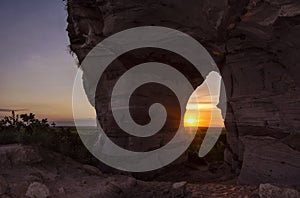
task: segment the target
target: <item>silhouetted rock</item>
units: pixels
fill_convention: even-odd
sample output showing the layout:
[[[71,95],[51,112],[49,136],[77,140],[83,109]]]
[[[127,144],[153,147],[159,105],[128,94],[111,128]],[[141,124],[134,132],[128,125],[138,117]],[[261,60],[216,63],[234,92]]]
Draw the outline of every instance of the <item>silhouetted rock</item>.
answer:
[[[300,85],[299,71],[300,55],[300,5],[298,0],[233,0],[229,1],[225,0],[178,1],[168,0],[163,2],[148,0],[143,1],[125,0],[88,0],[68,0],[68,29],[72,51],[76,54],[80,63],[94,46],[105,38],[119,31],[134,27],[151,25],[168,27],[180,30],[194,37],[206,48],[215,60],[221,72],[225,85],[228,102],[225,122],[226,126],[228,147],[225,153],[225,159],[236,173],[241,173],[240,184],[254,183],[258,184],[262,181],[275,182],[287,184],[300,184],[300,179],[294,179],[300,172],[300,167],[292,164],[299,164],[300,152],[300,123],[299,119],[300,111],[299,91]],[[111,136],[126,148],[130,143],[127,137],[120,136],[115,125],[107,108],[112,82],[126,70],[125,63],[119,60],[119,69],[114,71],[113,75],[107,74],[107,80],[103,82],[101,95],[97,111],[99,121],[104,128],[117,132]],[[249,149],[250,145],[242,138],[248,135],[258,137],[250,142],[257,145],[266,140],[273,138],[271,145],[257,147],[252,155]],[[194,72],[187,70],[187,76],[193,80],[195,88],[203,82],[202,76],[194,76]],[[280,151],[294,153],[289,160]],[[162,137],[149,141],[157,147],[156,143],[165,138]],[[262,168],[265,164],[273,172],[266,175],[266,171]],[[147,112],[146,108],[139,104],[140,111]],[[257,168],[255,172],[249,165],[254,163]],[[183,70],[187,68],[185,64],[180,64]],[[287,164],[286,160],[293,161],[291,165]],[[167,100],[168,96],[160,95]],[[149,148],[146,141],[145,148]]]

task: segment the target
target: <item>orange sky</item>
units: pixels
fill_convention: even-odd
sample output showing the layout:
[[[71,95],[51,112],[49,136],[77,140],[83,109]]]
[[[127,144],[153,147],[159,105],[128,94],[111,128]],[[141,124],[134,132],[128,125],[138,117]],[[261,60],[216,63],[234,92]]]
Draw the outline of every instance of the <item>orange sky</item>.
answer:
[[[210,125],[214,127],[223,127],[224,123],[221,115],[221,111],[216,106],[219,100],[219,91],[220,79],[216,74],[212,74],[208,76],[207,82],[213,84],[210,96],[206,83],[204,83],[196,89],[190,98],[189,102],[188,102],[184,119],[184,125],[187,127],[195,127],[199,126],[202,127],[206,127]]]

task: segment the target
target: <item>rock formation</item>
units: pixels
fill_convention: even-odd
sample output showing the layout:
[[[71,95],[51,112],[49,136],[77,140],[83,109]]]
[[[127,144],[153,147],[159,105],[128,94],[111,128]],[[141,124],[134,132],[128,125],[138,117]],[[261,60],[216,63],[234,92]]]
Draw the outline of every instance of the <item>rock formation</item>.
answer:
[[[119,31],[134,27],[148,25],[163,26],[177,29],[190,35],[199,41],[210,53],[218,65],[224,79],[227,96],[227,109],[225,122],[227,133],[228,147],[225,152],[225,161],[230,164],[233,170],[240,174],[239,182],[243,184],[272,182],[290,184],[300,184],[300,98],[300,80],[299,76],[300,52],[300,2],[296,0],[174,0],[155,1],[151,0],[137,1],[131,0],[67,0],[68,15],[68,31],[71,44],[70,48],[77,56],[80,63],[88,53],[98,42]],[[105,120],[105,109],[100,106],[97,110],[100,123],[105,127],[110,128],[113,124]],[[203,80],[201,76],[193,76],[191,69],[188,76],[194,81],[195,87],[200,85]],[[109,75],[118,75],[122,73],[121,69]],[[108,95],[108,91],[102,93],[104,98]]]

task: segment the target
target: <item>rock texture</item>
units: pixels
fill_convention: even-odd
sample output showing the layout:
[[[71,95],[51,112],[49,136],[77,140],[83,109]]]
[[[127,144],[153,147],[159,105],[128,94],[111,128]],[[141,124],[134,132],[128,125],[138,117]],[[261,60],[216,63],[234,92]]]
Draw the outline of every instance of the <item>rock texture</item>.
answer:
[[[55,198],[112,198],[117,197],[138,198],[142,197],[149,198],[163,198],[182,197],[205,197],[203,198],[222,197],[229,198],[241,196],[241,197],[258,198],[252,192],[259,186],[250,186],[232,185],[233,182],[228,180],[222,184],[216,179],[210,180],[208,176],[208,170],[196,170],[187,168],[177,167],[173,172],[173,176],[177,176],[178,171],[189,173],[190,177],[183,179],[188,182],[172,183],[175,181],[181,181],[182,177],[175,179],[165,174],[165,178],[168,182],[157,181],[147,182],[136,179],[128,175],[107,174],[97,175],[88,173],[82,169],[83,165],[65,156],[45,150],[39,147],[31,147],[31,150],[36,150],[44,154],[40,163],[27,163],[31,161],[29,156],[25,163],[21,163],[17,166],[8,167],[4,166],[0,169],[0,178],[0,198],[21,198],[25,197],[42,198],[48,197]],[[192,178],[198,175],[203,178],[196,178],[193,182]],[[35,176],[34,180],[27,175]],[[15,146],[9,144],[6,148]],[[0,152],[2,151],[3,147],[0,147]],[[24,149],[30,148],[28,145]],[[213,182],[208,184],[206,182]],[[37,182],[36,178],[39,178]]]
[[[89,165],[83,165],[82,168],[85,172],[91,175],[96,175],[101,176],[102,174],[102,172],[97,168],[93,166]]]
[[[272,182],[294,184],[300,184],[300,118],[299,81],[300,63],[300,4],[298,0],[189,0],[167,0],[161,1],[147,0],[143,1],[125,0],[68,0],[68,30],[71,44],[70,48],[77,56],[80,63],[87,54],[98,42],[116,32],[133,27],[148,25],[164,26],[180,30],[191,35],[205,46],[217,63],[225,83],[228,105],[225,123],[227,131],[228,146],[225,159],[238,174],[241,170],[240,184]],[[97,111],[100,122],[106,128],[111,128],[114,124],[108,121],[105,107],[98,107]],[[121,67],[116,71],[108,73],[108,79],[114,80],[127,68]],[[194,82],[195,87],[200,85],[203,79],[198,76],[192,76],[193,72],[188,70],[189,76]],[[106,103],[109,93],[108,89],[102,92],[102,97]],[[254,163],[257,169],[251,167]],[[186,64],[180,65],[185,68]],[[110,81],[106,81],[108,86]]]
[[[0,176],[0,196],[4,194],[8,191],[9,187],[9,186],[6,180],[3,176]]]
[[[47,186],[38,182],[33,182],[35,183],[30,184],[27,190],[26,195],[27,197],[34,198],[46,198],[50,196],[50,194],[49,190]]]
[[[30,146],[24,146],[16,144],[14,145],[0,145],[0,166],[3,167],[8,167],[15,166],[28,163],[29,164],[38,163],[42,161],[42,158],[40,154],[37,150]]]
[[[259,189],[259,197],[262,198],[299,198],[300,196],[299,192],[297,190],[288,188],[280,188],[280,187],[269,184],[260,184]]]
[[[179,183],[174,183],[172,186],[172,197],[175,198],[180,198],[185,197],[187,193],[186,194],[186,190],[187,182],[177,182]]]
[[[271,182],[279,183],[275,181],[288,184],[288,183],[297,184],[299,181],[300,176],[299,169],[300,154],[299,151],[296,151],[287,145],[279,141],[276,138],[268,137],[245,136],[242,139],[243,144],[245,145],[244,158],[241,172],[239,178],[239,183],[244,183],[245,180],[248,183],[259,183],[262,181],[267,182]]]

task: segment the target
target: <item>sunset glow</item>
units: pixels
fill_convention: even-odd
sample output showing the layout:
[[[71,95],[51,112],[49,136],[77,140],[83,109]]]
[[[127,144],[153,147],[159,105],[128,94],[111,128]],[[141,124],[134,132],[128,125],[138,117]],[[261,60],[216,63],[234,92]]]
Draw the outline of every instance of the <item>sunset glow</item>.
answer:
[[[200,120],[196,117],[191,117],[190,115],[186,114],[184,122],[184,126],[187,127],[196,127],[200,126]]]
[[[212,91],[211,89],[209,94],[208,88],[206,83],[204,83],[195,90],[191,96],[186,107],[186,111],[184,117],[184,126],[189,128],[194,127],[206,127],[210,126],[215,127],[223,127],[224,123],[222,118],[220,109],[216,108],[219,101],[219,92],[220,78],[214,75],[210,75],[206,81],[214,84]],[[214,114],[214,116],[211,115]]]
[[[0,119],[5,116],[10,115],[12,110],[16,110],[18,114],[34,112],[37,118],[48,118],[48,120],[56,122],[73,122],[72,101],[72,92],[74,80],[77,72],[76,58],[71,56],[67,49],[69,39],[65,30],[66,23],[64,19],[66,15],[64,4],[58,4],[57,1],[47,1],[47,6],[44,5],[46,1],[37,1],[35,5],[40,9],[33,7],[26,2],[20,1],[16,7],[4,2],[5,9],[3,10],[1,19],[5,25],[10,20],[19,22],[12,26],[8,24],[1,33],[9,35],[9,37],[1,36],[3,46],[9,46],[9,49],[4,49],[0,55],[3,69],[1,70],[0,87],[1,92],[0,103]],[[211,121],[213,126],[223,126],[223,121],[221,116],[210,121],[210,115],[212,111],[220,111],[215,107],[218,101],[217,91],[214,92],[210,98],[206,86],[200,86],[192,95],[186,109],[184,125],[189,127],[208,126]],[[83,90],[82,91],[83,99],[79,110],[81,113],[79,119],[87,125],[95,125],[95,120],[96,116],[94,108],[90,105]],[[215,77],[214,81],[216,89],[219,89],[219,85]],[[22,13],[22,17],[17,17],[14,13]],[[18,11],[9,12],[9,10],[14,10],[19,7]],[[200,116],[196,115],[200,112]]]

